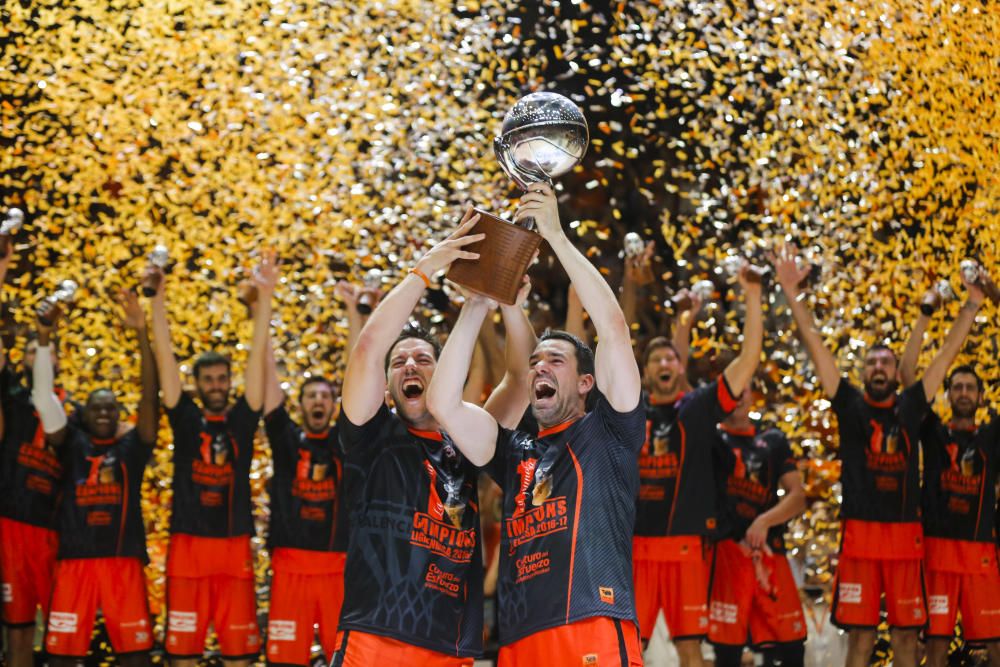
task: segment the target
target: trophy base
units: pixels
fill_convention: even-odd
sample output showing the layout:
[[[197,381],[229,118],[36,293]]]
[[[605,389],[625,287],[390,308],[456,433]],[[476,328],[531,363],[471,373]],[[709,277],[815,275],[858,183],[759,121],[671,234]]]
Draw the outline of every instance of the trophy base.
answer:
[[[479,209],[474,209],[481,217],[468,234],[484,233],[486,238],[463,248],[468,251],[479,253],[479,260],[457,260],[453,262],[446,276],[450,281],[507,305],[514,305],[522,280],[542,239],[539,234],[509,222]]]

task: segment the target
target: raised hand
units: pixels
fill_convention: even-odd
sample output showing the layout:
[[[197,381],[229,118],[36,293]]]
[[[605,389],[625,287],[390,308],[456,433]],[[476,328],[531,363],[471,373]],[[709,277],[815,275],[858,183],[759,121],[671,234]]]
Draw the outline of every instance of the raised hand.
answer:
[[[159,298],[164,296],[164,272],[162,268],[152,263],[148,263],[143,272],[141,278],[141,282],[145,294],[147,289],[152,290],[151,298]]]
[[[530,189],[521,199],[514,217],[515,222],[520,222],[526,218],[533,218],[538,231],[547,241],[565,234],[560,224],[556,197],[552,187],[545,183],[532,184]]]
[[[252,282],[257,292],[259,297],[268,298],[272,295],[280,276],[280,261],[277,255],[277,251],[273,249],[269,249],[262,254],[260,263],[254,270],[252,274]]]
[[[781,243],[771,255],[772,265],[779,283],[788,298],[793,298],[797,296],[800,290],[800,286],[810,273],[810,266],[800,266],[799,258],[793,247],[786,243]]]
[[[471,207],[465,213],[458,227],[453,233],[430,249],[417,263],[416,269],[425,275],[428,279],[439,271],[449,267],[456,259],[463,259],[474,260],[479,258],[479,253],[471,252],[464,249],[468,245],[481,240],[486,236],[482,234],[468,234],[473,226],[479,221],[480,217]]]
[[[145,330],[146,326],[146,314],[139,302],[138,295],[134,291],[126,289],[121,289],[116,296],[116,300],[121,309],[121,319],[123,326],[130,330],[137,332],[141,332]]]
[[[984,291],[982,285],[984,278],[988,279],[982,266],[977,264],[974,276],[967,276],[965,271],[959,271],[963,284],[967,292],[969,301],[977,305],[982,304],[985,297]]]

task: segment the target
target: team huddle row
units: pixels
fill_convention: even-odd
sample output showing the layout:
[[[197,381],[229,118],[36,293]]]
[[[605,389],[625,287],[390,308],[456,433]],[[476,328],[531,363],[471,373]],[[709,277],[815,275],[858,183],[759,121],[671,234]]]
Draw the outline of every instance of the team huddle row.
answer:
[[[123,322],[139,346],[142,387],[134,428],[125,427],[114,392],[98,389],[75,412],[57,382],[53,341],[61,313],[51,301],[38,307],[38,340],[26,351],[23,387],[10,367],[4,368],[0,562],[12,665],[30,665],[36,609],[47,614],[46,648],[55,666],[77,664],[87,652],[98,608],[122,664],[148,664],[153,639],[142,566],[147,558],[140,498],[142,474],[156,444],[161,402],[173,433],[173,494],[167,569],[166,651],[172,663],[194,665],[213,626],[226,664],[247,664],[263,652],[270,664],[307,664],[315,630],[333,665],[469,666],[482,651],[484,561],[476,481],[485,472],[503,492],[496,578],[501,666],[641,665],[643,644],[662,610],[683,665],[701,665],[700,642],[715,644],[717,665],[738,664],[744,645],[753,645],[775,664],[802,664],[806,625],[783,547],[785,522],[804,511],[805,496],[788,440],[777,429],[761,429],[751,420],[752,382],[763,348],[761,285],[748,265],[738,274],[746,309],[741,350],[717,378],[692,391],[685,379],[686,346],[654,338],[636,363],[629,326],[610,286],[562,232],[552,189],[536,184],[522,199],[515,219],[531,217],[567,274],[597,333],[595,350],[565,331],[547,331],[537,338],[522,306],[531,286],[526,282],[514,306],[499,305],[505,331],[505,375],[481,406],[462,399],[480,328],[497,304],[470,292],[444,346],[407,322],[433,277],[457,259],[474,260],[471,210],[453,234],[429,250],[353,332],[335,425],[335,387],[323,377],[306,377],[299,386],[300,424],[288,414],[270,339],[271,301],[280,270],[274,253],[265,253],[253,277],[252,332],[242,397],[232,402],[230,362],[218,352],[203,353],[192,366],[197,400],[185,392],[172,346],[163,279],[145,305],[130,291],[119,295]],[[958,610],[968,639],[990,641],[1000,637],[1000,588],[995,535],[999,426],[974,423],[983,383],[969,366],[952,370],[947,387],[955,417],[945,427],[929,408],[975,319],[983,294],[974,282],[945,342],[918,381],[914,363],[930,316],[921,314],[899,367],[889,348],[875,346],[865,356],[863,391],[843,380],[798,291],[806,272],[790,249],[779,248],[773,267],[840,425],[844,533],[833,620],[851,631],[849,663],[867,664],[884,594],[898,665],[916,664],[916,631],[926,626],[931,659],[944,660]],[[254,533],[249,480],[254,438],[262,415],[273,458],[269,543],[273,573],[265,648],[258,629],[250,537]],[[151,264],[146,277],[162,278]]]

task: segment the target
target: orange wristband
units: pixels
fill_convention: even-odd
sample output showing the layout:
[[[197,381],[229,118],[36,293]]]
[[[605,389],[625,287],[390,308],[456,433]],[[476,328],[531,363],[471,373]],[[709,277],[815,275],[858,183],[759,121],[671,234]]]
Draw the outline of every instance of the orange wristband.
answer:
[[[414,274],[421,278],[427,288],[431,288],[431,282],[427,275],[420,270],[416,268],[409,269],[409,273]]]

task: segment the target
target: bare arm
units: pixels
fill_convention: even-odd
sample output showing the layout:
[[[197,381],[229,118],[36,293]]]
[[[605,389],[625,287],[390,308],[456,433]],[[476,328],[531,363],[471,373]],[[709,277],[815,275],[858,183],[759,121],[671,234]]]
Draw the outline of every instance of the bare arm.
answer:
[[[951,365],[954,361],[974,323],[976,315],[984,297],[982,290],[977,285],[964,281],[968,295],[968,300],[962,306],[941,347],[923,374],[922,381],[925,394],[928,401],[932,400],[941,386]]]
[[[924,337],[932,317],[921,310],[916,320],[908,338],[901,357],[899,367],[900,379],[904,387],[910,386],[917,378],[917,364]]]
[[[775,273],[784,292],[800,335],[810,357],[813,361],[825,395],[832,399],[837,393],[841,378],[834,355],[826,346],[816,328],[813,316],[805,303],[800,297],[799,285],[809,273],[808,267],[798,268],[797,257],[793,249],[785,245],[778,249],[774,262]]]
[[[688,293],[691,304],[690,308],[678,314],[674,325],[672,342],[682,367],[686,368],[690,354],[690,339],[697,317],[702,305],[702,298],[694,290],[682,290]]]
[[[487,360],[481,344],[477,343],[474,347],[474,351],[468,374],[463,391],[463,400],[480,405],[484,393],[488,384],[488,374],[489,370]],[[484,322],[484,326],[490,326],[490,322]]]
[[[806,508],[806,497],[801,478],[801,473],[796,469],[783,474],[779,480],[780,487],[784,490],[784,494],[775,506],[763,513],[757,516],[746,533],[746,542],[753,548],[765,548],[768,530],[775,525],[779,525],[802,514]]]
[[[525,283],[515,301],[515,306],[500,305],[501,312],[506,330],[506,345],[505,350],[506,370],[503,378],[486,402],[485,408],[504,428],[513,428],[517,426],[529,404],[529,358],[536,345],[537,340],[533,329],[522,306],[530,290],[530,283],[525,276]]]
[[[462,388],[470,363],[478,331],[491,306],[488,300],[479,296],[469,296],[466,301],[442,351],[428,389],[427,408],[470,462],[478,466],[486,465],[493,458],[498,432],[498,421],[485,409],[462,400]]]
[[[162,393],[163,404],[168,410],[176,406],[180,398],[182,386],[179,367],[172,346],[169,321],[167,314],[165,298],[165,281],[162,275],[162,270],[157,267],[150,265],[146,270],[147,274],[157,272],[161,274],[155,294],[151,299],[151,321],[153,337],[153,349],[157,367],[160,386]]]
[[[139,302],[137,294],[130,290],[122,290],[118,295],[118,302],[122,310],[122,321],[124,326],[136,334],[140,351],[140,370],[141,392],[140,401],[138,406],[136,427],[139,438],[143,443],[150,444],[155,443],[157,437],[159,421],[159,403],[157,373],[154,355],[149,339],[145,312]]]
[[[750,266],[745,264],[738,277],[744,294],[746,310],[743,328],[743,339],[740,353],[726,368],[723,372],[726,382],[734,396],[738,396],[749,386],[760,360],[763,335],[763,323],[761,297],[761,284],[747,279]]]
[[[375,415],[384,401],[385,383],[384,357],[401,331],[426,288],[424,278],[415,273],[408,273],[378,305],[361,331],[348,360],[342,392],[342,411],[353,424],[365,424]],[[428,278],[448,266],[456,259],[478,259],[478,254],[463,250],[464,246],[482,239],[482,234],[466,235],[479,218],[469,208],[457,230],[445,240],[439,243],[420,259],[414,269]]]
[[[345,359],[352,352],[362,329],[368,317],[361,314],[357,307],[362,294],[368,294],[372,304],[376,306],[382,295],[375,289],[363,288],[344,280],[340,280],[335,287],[335,294],[344,302],[348,325],[348,335],[345,344]]]
[[[265,362],[269,345],[273,294],[279,274],[276,252],[271,249],[263,254],[260,263],[254,272],[253,278],[258,294],[253,312],[253,334],[245,374],[245,398],[248,405],[253,411],[260,411],[264,404],[266,372]]]
[[[589,344],[587,330],[585,320],[585,312],[575,289],[571,283],[567,292],[567,312],[565,326],[565,331],[577,337],[581,340]]]
[[[598,387],[612,407],[619,412],[632,411],[639,403],[641,388],[640,374],[632,348],[629,326],[612,290],[598,270],[572,245],[560,225],[555,195],[547,184],[535,184],[522,199],[515,217],[518,221],[525,217],[534,217],[538,226],[538,230],[552,248],[567,273],[594,325],[597,333],[598,343],[595,353],[595,379]]]

